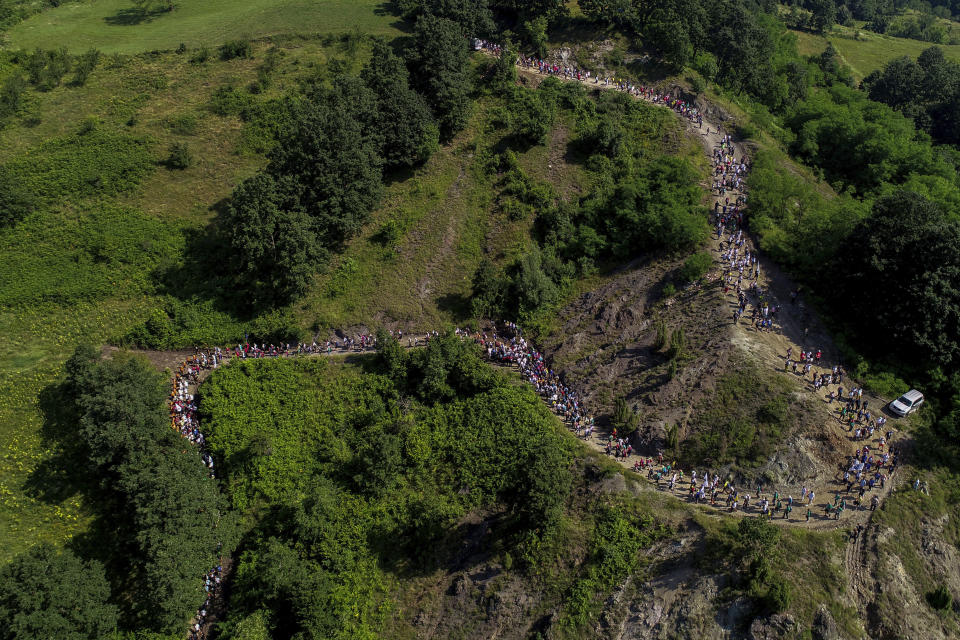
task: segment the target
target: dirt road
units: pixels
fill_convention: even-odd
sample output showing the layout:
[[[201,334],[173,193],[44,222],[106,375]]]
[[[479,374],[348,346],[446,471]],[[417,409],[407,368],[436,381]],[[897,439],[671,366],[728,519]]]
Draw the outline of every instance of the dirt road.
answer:
[[[792,304],[790,295],[796,286],[779,268],[761,254],[759,258],[760,274],[758,283],[769,302],[781,307],[773,331],[759,331],[745,315],[733,329],[733,343],[762,365],[797,379],[797,375],[783,370],[788,350],[795,359],[802,350],[821,351],[823,367],[815,366],[812,372],[827,373],[838,360],[839,354],[826,329],[804,302],[802,295]],[[862,523],[868,521],[870,500],[874,494],[884,500],[897,483],[896,472],[883,487],[867,493],[860,508],[854,506],[855,494],[842,493],[847,502],[847,509],[840,520],[826,514],[825,506],[833,503],[836,492],[847,489],[841,478],[839,463],[866,443],[875,453],[882,433],[878,431],[872,439],[856,441],[842,428],[838,418],[826,427],[832,431],[836,441],[845,443],[845,449],[836,451],[836,466],[828,465],[834,472],[825,472],[805,486],[815,494],[815,500],[808,506],[812,513],[808,522],[806,515],[808,505],[795,506],[790,518],[775,518],[776,522],[818,529],[833,529]],[[720,148],[723,137],[728,134],[723,123],[704,115],[700,126],[666,106],[652,103],[673,113],[684,123],[688,135],[700,141],[712,165],[715,150]],[[609,434],[600,431],[583,441],[598,451],[605,451]],[[717,266],[709,278],[722,278],[721,254],[723,250],[720,241],[712,240],[711,244]],[[705,184],[709,195],[705,197],[710,207],[724,198],[735,200],[740,191],[729,191],[722,197],[713,193],[710,184]],[[518,73],[538,81],[546,77],[554,77],[524,66],[518,66]],[[689,493],[689,469],[688,474],[673,490],[676,495],[687,500]],[[736,289],[732,286],[725,296],[731,319],[738,302]],[[888,401],[865,392],[863,397],[875,411],[887,405]],[[564,81],[579,82],[590,89],[619,90],[615,87],[588,81],[560,78]],[[782,498],[792,494],[795,500],[799,499],[802,487],[779,487]],[[748,154],[743,144],[734,140],[732,153],[738,160]],[[827,393],[838,390],[838,385],[831,385],[816,392],[820,401],[827,402]],[[754,255],[758,248],[749,234],[745,234],[745,247]],[[740,510],[730,515],[756,515],[759,511],[752,503],[747,512]],[[616,460],[625,468],[632,468],[636,458]],[[887,445],[902,446],[906,439],[899,434]],[[803,387],[814,393],[812,381],[809,376]],[[836,403],[831,405],[838,414],[841,404]],[[844,378],[845,388],[850,390],[850,380]]]

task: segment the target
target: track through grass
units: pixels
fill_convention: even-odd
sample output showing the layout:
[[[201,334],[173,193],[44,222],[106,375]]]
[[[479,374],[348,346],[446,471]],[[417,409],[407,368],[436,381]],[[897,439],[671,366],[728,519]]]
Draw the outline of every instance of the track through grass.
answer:
[[[935,45],[931,43],[908,39],[888,36],[866,31],[859,31],[837,26],[828,35],[824,36],[801,31],[794,31],[798,39],[798,51],[804,55],[818,55],[824,51],[829,43],[833,44],[853,73],[854,78],[859,81],[874,70],[880,69],[888,62],[903,55],[915,59],[921,52],[932,46],[938,46],[943,49],[945,56],[949,59],[960,61],[960,45]]]

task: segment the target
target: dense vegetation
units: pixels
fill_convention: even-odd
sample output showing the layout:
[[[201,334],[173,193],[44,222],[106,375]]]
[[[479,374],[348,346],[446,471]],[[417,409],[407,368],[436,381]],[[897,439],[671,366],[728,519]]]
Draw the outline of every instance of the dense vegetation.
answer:
[[[215,455],[222,460],[229,499],[251,519],[239,559],[227,630],[234,634],[251,617],[262,617],[280,638],[299,632],[304,638],[359,637],[381,632],[394,604],[389,594],[394,575],[429,570],[458,535],[457,520],[475,508],[503,512],[493,533],[524,568],[535,568],[541,547],[555,537],[571,485],[569,446],[547,410],[526,386],[517,386],[482,362],[475,347],[452,335],[437,338],[426,348],[408,352],[382,333],[378,356],[359,367],[317,360],[244,362],[214,374],[204,388],[203,407]]]
[[[101,361],[97,350],[81,346],[66,364],[63,382],[48,388],[46,395],[47,431],[59,455],[47,473],[67,480],[74,491],[81,490],[97,516],[88,535],[79,538],[73,548],[59,553],[44,545],[17,556],[0,577],[0,614],[5,638],[50,637],[105,637],[116,631],[145,630],[160,633],[180,633],[205,599],[200,577],[216,564],[222,542],[230,542],[230,518],[224,513],[217,486],[195,450],[170,429],[166,416],[166,380],[145,361],[129,357]]]
[[[549,128],[549,121],[558,117],[574,121],[578,136],[570,145],[593,178],[593,188],[575,201],[565,201],[548,186],[531,179],[518,164],[512,151],[501,154],[493,168],[502,176],[501,205],[510,217],[525,219],[533,215],[533,230],[538,246],[501,270],[484,261],[473,276],[473,309],[477,315],[513,317],[528,316],[556,301],[573,279],[614,265],[633,256],[657,252],[689,250],[705,239],[708,230],[697,184],[698,170],[684,157],[669,156],[654,150],[655,140],[670,138],[672,123],[669,115],[616,92],[603,92],[591,100],[582,87],[547,78],[535,92],[494,82],[493,90],[504,94],[510,138],[525,147],[531,131]],[[534,142],[543,134],[535,133]]]
[[[906,56],[891,61],[881,70],[873,72],[863,80],[862,85],[871,99],[888,105],[912,119],[917,127],[929,133],[936,142],[955,146],[960,144],[960,64],[947,60],[939,46],[924,50],[915,61]]]

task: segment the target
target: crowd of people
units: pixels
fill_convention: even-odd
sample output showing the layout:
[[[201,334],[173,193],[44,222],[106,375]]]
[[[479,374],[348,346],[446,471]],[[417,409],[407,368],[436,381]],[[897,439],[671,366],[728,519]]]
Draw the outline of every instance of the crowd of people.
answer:
[[[771,332],[783,307],[773,299],[760,283],[760,260],[744,233],[745,213],[747,198],[745,181],[752,163],[737,147],[731,135],[723,134],[712,150],[713,174],[712,193],[715,197],[713,215],[717,239],[721,241],[719,255],[724,292],[736,291],[737,303],[733,312],[733,322],[737,324],[750,306],[750,324],[758,331]],[[841,460],[842,477],[834,479],[838,486],[832,500],[823,503],[824,516],[838,518],[849,508],[864,508],[863,501],[866,493],[885,486],[887,479],[899,463],[898,451],[889,449],[893,431],[882,432],[887,418],[871,415],[860,388],[850,389],[846,395],[842,386],[844,374],[842,367],[822,368],[822,351],[810,349],[794,360],[789,350],[785,359],[787,368],[804,377],[810,376],[810,385],[816,393],[836,385],[826,396],[827,403],[836,401],[838,418],[846,427],[851,440],[863,444],[855,453]],[[542,357],[518,335],[506,339],[494,338],[488,349],[488,356],[503,361],[516,362],[522,373],[581,436],[589,436],[593,429],[593,419],[585,429],[584,412],[575,392],[563,386],[558,376],[543,363]],[[568,63],[560,63],[519,55],[518,65],[538,73],[621,90],[638,98],[670,107],[702,128],[702,114],[692,105],[671,94],[610,75],[598,75]],[[721,501],[727,509],[755,510],[761,516],[780,515],[789,519],[795,505],[793,495],[782,497],[778,491],[765,495],[760,487],[754,492],[752,509],[750,492],[741,492],[727,480],[721,482],[718,474],[702,473],[698,484],[696,472],[692,472],[685,486],[691,500],[716,504]],[[684,480],[684,473],[673,464],[664,464],[661,453],[657,461],[643,456],[633,464],[636,471],[647,470],[653,480],[675,490]],[[612,430],[605,445],[606,453],[620,458],[630,458],[634,452],[629,442]],[[799,502],[807,508],[806,521],[813,517],[815,493],[802,487]],[[476,46],[499,56],[503,48],[493,43],[477,41]],[[870,508],[877,508],[879,495],[870,496]],[[795,292],[790,299],[795,305]]]
[[[595,73],[589,70],[582,69],[568,61],[562,64],[520,54],[517,58],[517,63],[520,67],[540,74],[621,91],[643,100],[669,107],[681,116],[689,119],[698,127],[702,126],[703,119],[702,115],[695,105],[668,92],[640,84],[628,79],[617,77],[616,75]],[[474,49],[483,50],[493,55],[500,56],[504,50],[501,45],[481,39],[474,39]]]
[[[865,443],[851,455],[839,460],[842,477],[834,478],[837,487],[832,500],[823,502],[823,517],[839,519],[848,508],[863,509],[866,493],[885,487],[887,479],[900,463],[899,452],[888,447],[894,432],[883,433],[886,417],[871,414],[861,388],[854,387],[844,393],[843,383],[845,372],[840,365],[824,365],[822,349],[804,349],[794,358],[792,347],[788,347],[784,359],[784,370],[809,380],[809,386],[816,394],[826,389],[825,401],[831,405],[837,401],[836,417],[845,426],[850,440]],[[714,176],[714,213],[724,294],[734,293],[733,323],[738,324],[750,305],[750,323],[757,332],[773,331],[782,307],[760,283],[760,260],[744,231],[744,210],[746,199],[744,180],[750,168],[750,160],[743,156],[736,158],[736,146],[730,136],[724,135],[713,150]],[[730,510],[750,510],[751,494],[740,492],[726,481],[721,487],[717,475],[704,474],[698,487],[694,471],[688,489],[692,500],[717,504],[718,498]],[[754,494],[753,509],[761,516],[769,517],[779,515],[789,519],[796,503],[791,495],[784,497],[777,491],[765,494],[759,485]],[[798,503],[806,508],[805,521],[815,516],[815,492],[802,486]],[[658,482],[669,475],[671,487],[677,480],[675,472],[671,474],[670,465],[651,466],[650,473]],[[869,499],[871,509],[877,508],[880,496],[873,494]],[[796,305],[798,291],[793,291],[790,298],[791,304]],[[731,204],[730,195],[736,196]]]
[[[690,501],[765,517],[791,520],[794,509],[805,510],[804,518],[840,518],[847,509],[863,509],[869,493],[882,489],[900,462],[900,452],[890,445],[893,431],[882,432],[887,419],[871,413],[859,387],[844,392],[842,367],[821,368],[822,350],[803,351],[794,359],[789,348],[785,357],[785,370],[810,378],[814,392],[836,385],[825,397],[829,404],[838,403],[837,414],[853,441],[864,444],[842,460],[833,497],[822,504],[823,515],[815,514],[815,491],[804,486],[799,489],[799,498],[758,484],[754,491],[743,490],[716,471],[692,469],[688,475],[660,452],[655,457],[637,456],[631,468],[638,473],[645,472],[658,488],[685,494]],[[713,212],[724,291],[734,290],[738,300],[732,317],[736,324],[752,302],[751,322],[759,331],[771,331],[781,307],[770,299],[759,283],[760,267],[757,252],[751,249],[744,232],[745,180],[752,163],[745,155],[738,156],[732,137],[723,134],[713,152]],[[190,389],[200,383],[205,371],[216,369],[231,359],[286,357],[370,351],[376,347],[376,337],[367,333],[296,344],[238,344],[233,347],[198,350],[180,365],[171,383],[170,412],[172,427],[184,438],[197,446],[201,459],[215,478],[215,467],[198,420],[196,399]],[[456,329],[459,338],[475,340],[490,361],[517,367],[521,375],[578,437],[590,439],[596,425],[577,392],[562,382],[561,376],[547,365],[545,358],[523,335],[516,323],[509,322],[480,332]],[[534,72],[623,91],[644,100],[669,107],[702,129],[703,118],[696,106],[667,93],[614,76],[596,74],[567,63],[562,64],[520,55],[517,64]],[[202,639],[211,603],[221,595],[222,560],[203,577],[207,596],[192,625],[191,638]],[[628,464],[637,455],[627,436],[612,428],[602,441],[604,451]],[[406,347],[426,346],[439,332],[406,336]],[[476,39],[473,46],[499,56],[502,50],[498,44]],[[869,509],[877,509],[879,494],[869,495]],[[390,334],[403,345],[404,332],[397,329]],[[918,479],[914,489],[922,490]]]
[[[200,428],[195,397],[191,390],[199,383],[202,372],[207,369],[215,369],[223,363],[223,351],[219,348],[199,350],[180,364],[173,376],[169,401],[171,426],[182,437],[197,446],[201,460],[209,470],[211,477],[216,477],[213,458],[208,450],[205,437]],[[189,635],[192,640],[201,640],[204,636],[208,612],[214,599],[221,597],[222,557],[204,576],[205,600],[193,620]]]
[[[516,323],[510,322],[504,324],[503,334],[498,333],[497,328],[475,334],[474,337],[491,361],[508,364],[516,364],[524,380],[530,383],[551,409],[557,413],[573,430],[579,437],[589,437],[594,429],[594,418],[586,413],[579,395],[569,387],[563,383],[558,373],[548,367],[542,353],[538,351],[525,339]],[[468,334],[458,329],[458,335],[464,336]]]

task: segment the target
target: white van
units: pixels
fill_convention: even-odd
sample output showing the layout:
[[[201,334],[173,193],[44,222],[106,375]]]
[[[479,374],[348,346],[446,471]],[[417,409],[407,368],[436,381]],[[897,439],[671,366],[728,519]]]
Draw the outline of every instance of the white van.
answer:
[[[923,404],[924,400],[923,394],[916,390],[910,390],[899,398],[890,403],[889,408],[893,413],[902,417],[918,409]]]

